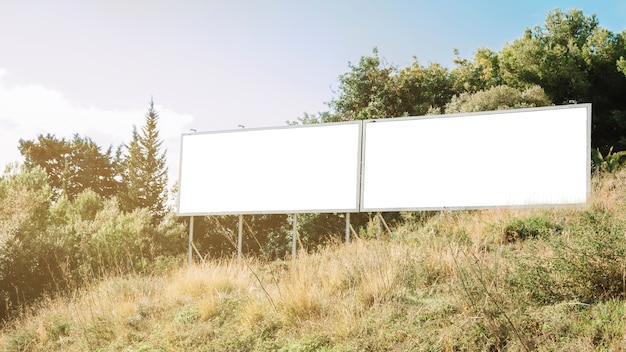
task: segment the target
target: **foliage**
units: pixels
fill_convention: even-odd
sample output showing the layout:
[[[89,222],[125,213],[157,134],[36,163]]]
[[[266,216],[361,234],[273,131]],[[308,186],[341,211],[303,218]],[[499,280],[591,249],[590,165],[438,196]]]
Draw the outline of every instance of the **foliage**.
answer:
[[[47,278],[45,263],[40,256],[47,253],[45,238],[39,230],[45,225],[51,194],[51,190],[44,170],[38,167],[30,169],[11,166],[0,179],[0,320],[4,317],[8,310],[33,299],[40,293]]]
[[[131,212],[122,212],[115,197],[107,199],[88,188],[71,199],[63,194],[54,202],[50,202],[52,193],[45,171],[40,167],[30,168],[23,166],[10,168],[0,179],[0,300],[0,320],[5,319],[10,312],[29,305],[43,295],[74,289],[86,282],[113,273],[144,272],[157,265],[160,257],[180,254],[184,245],[184,227],[175,220],[175,214],[170,213],[157,224],[147,208],[136,209]]]
[[[505,351],[564,350],[587,351],[624,349],[623,330],[624,302],[623,277],[626,253],[623,237],[626,214],[624,186],[626,174],[622,171],[594,176],[593,196],[588,205],[577,208],[539,209],[506,209],[448,212],[402,213],[406,223],[397,224],[395,240],[356,240],[349,245],[331,245],[289,260],[266,261],[246,257],[244,265],[235,259],[210,259],[203,265],[179,268],[163,274],[111,276],[77,291],[71,298],[48,299],[0,330],[0,347],[10,351],[23,349],[46,350],[241,350],[262,351],[317,350],[340,351],[365,350],[378,351],[401,350],[500,350]],[[503,240],[508,230],[520,233],[512,243]],[[84,210],[85,217],[91,218],[92,211]]]
[[[625,76],[626,74],[626,59],[623,57],[625,56],[620,56],[620,57],[617,62],[617,67],[618,71],[624,73]]]
[[[619,299],[625,296],[623,277],[624,273],[626,253],[623,225],[619,224],[605,214],[599,215],[594,210],[581,213],[581,222],[575,225],[580,229],[576,236],[567,237],[557,236],[531,245],[526,255],[509,277],[510,283],[517,291],[521,291],[538,304],[552,304],[563,301],[574,301],[589,304],[612,299]],[[546,256],[536,257],[538,252],[546,253]],[[596,217],[601,215],[604,219],[598,223]]]
[[[339,75],[339,85],[335,97],[327,104],[330,110],[304,116],[289,124],[327,122],[447,113],[541,106],[587,102],[593,103],[592,144],[606,154],[611,144],[620,150],[626,149],[626,90],[626,32],[614,33],[600,26],[596,15],[586,16],[579,10],[573,9],[566,12],[557,9],[548,13],[544,24],[525,31],[521,37],[506,44],[501,51],[496,52],[484,47],[477,49],[472,59],[455,58],[455,68],[449,70],[438,64],[422,66],[414,59],[410,65],[400,68],[386,62],[374,47],[372,55],[362,57],[357,64],[348,63],[349,72]]]
[[[511,242],[533,238],[545,237],[556,234],[562,231],[562,227],[559,223],[554,223],[553,220],[545,216],[539,215],[533,215],[525,218],[516,218],[512,220],[505,225],[503,230],[504,234],[504,240],[507,242]]]
[[[324,112],[319,112],[315,114],[305,112],[303,116],[299,117],[294,121],[289,121],[291,120],[286,121],[286,124],[292,126],[299,125],[314,124],[330,122],[341,122],[340,116],[332,114],[328,111],[322,111]]]
[[[601,152],[598,148],[592,150],[591,158],[593,171],[599,172],[615,172],[621,168],[626,164],[626,151],[622,151],[613,153],[613,147],[612,146],[604,157]]]
[[[586,16],[579,10],[574,9],[566,12],[555,10],[548,13],[544,26],[526,30],[524,36],[504,46],[500,54],[500,74],[504,83],[515,88],[524,89],[534,85],[540,85],[553,102],[560,104],[572,101],[593,103],[594,111],[594,124],[592,134],[594,146],[606,150],[611,144],[621,149],[626,149],[620,138],[626,134],[623,111],[626,110],[626,103],[623,98],[626,93],[626,78],[619,72],[620,58],[626,55],[626,49],[624,33],[615,34],[600,26],[596,15]]]
[[[559,224],[558,232],[550,229],[549,236],[536,237],[535,241],[527,241],[516,256],[518,260],[509,272],[507,279],[512,291],[528,298],[532,304],[538,305],[553,304],[564,301],[579,302],[586,305],[615,299],[622,300],[626,295],[624,280],[626,264],[626,243],[624,242],[626,207],[624,188],[626,181],[626,174],[623,169],[612,173],[595,173],[592,182],[592,196],[587,205],[581,209],[564,210],[552,214],[544,213],[542,217],[554,224]],[[551,229],[553,225],[549,225],[542,228]]]
[[[166,211],[167,191],[167,171],[165,151],[161,150],[162,144],[157,127],[158,113],[155,109],[152,99],[145,117],[145,124],[139,133],[134,127],[131,142],[125,146],[126,154],[123,163],[122,183],[125,184],[120,193],[120,202],[124,211],[131,211],[138,208],[148,208],[157,221],[164,216]]]
[[[452,70],[451,74],[454,78],[454,91],[461,93],[465,92],[472,93],[485,90],[502,84],[502,79],[500,75],[500,66],[498,53],[494,52],[486,47],[482,47],[477,50],[472,61],[458,57],[458,53],[456,50],[457,57],[454,61],[456,67]]]
[[[553,100],[560,103],[575,99],[589,101],[589,91],[591,83],[587,71],[588,67],[583,56],[583,47],[587,48],[588,41],[599,28],[597,18],[593,16],[589,17],[584,16],[580,10],[574,10],[564,13],[559,10],[554,10],[547,15],[544,27],[537,26],[533,30],[527,29],[523,37],[503,47],[501,65],[504,81],[515,87],[527,87],[530,83],[542,86]]]
[[[451,77],[447,69],[438,64],[432,64],[427,67],[420,66],[415,58],[411,65],[400,70],[384,62],[378,55],[378,51],[375,47],[372,56],[361,57],[358,65],[349,65],[350,71],[339,76],[339,94],[329,104],[331,109],[330,118],[322,119],[322,122],[341,120],[359,120],[390,117],[423,115],[432,107],[440,107],[448,101],[453,94]],[[310,115],[305,115],[306,121]]]
[[[111,147],[105,153],[89,138],[76,135],[71,140],[59,139],[52,135],[40,135],[33,141],[20,140],[19,148],[26,161],[21,167],[11,166],[0,179],[0,320],[4,320],[11,312],[19,311],[44,295],[58,293],[73,289],[96,278],[116,273],[142,272],[162,266],[181,253],[184,246],[184,225],[165,207],[167,176],[165,153],[161,154],[157,128],[158,115],[151,100],[142,133],[133,130],[133,138],[127,147],[127,155],[122,156],[121,147],[113,157]]]
[[[426,67],[420,66],[415,58],[410,66],[400,70],[396,78],[397,83],[398,105],[398,111],[403,113],[395,116],[414,116],[425,115],[430,109],[444,106],[450,99],[454,93],[453,88],[453,80],[448,70],[444,67],[438,64],[431,64]]]
[[[397,116],[394,111],[388,109],[393,109],[391,105],[393,98],[391,94],[393,82],[392,76],[396,69],[386,64],[378,57],[378,50],[374,48],[372,56],[362,56],[358,65],[349,64],[350,71],[339,76],[339,97],[330,102],[331,107],[341,120],[361,120],[376,117],[388,117]]]
[[[458,96],[454,96],[444,107],[445,114],[488,111],[521,108],[547,106],[551,105],[551,101],[546,95],[541,87],[535,86],[522,90],[515,89],[504,85],[492,87],[486,90],[478,91],[474,93],[462,93]]]
[[[19,140],[19,149],[25,160],[24,164],[30,168],[38,166],[44,169],[48,175],[54,198],[64,195],[71,199],[84,190],[90,189],[103,197],[112,197],[116,195],[119,187],[116,177],[115,163],[111,146],[104,153],[89,137],[82,137],[76,134],[71,140],[59,139],[52,135],[38,135],[36,140]]]

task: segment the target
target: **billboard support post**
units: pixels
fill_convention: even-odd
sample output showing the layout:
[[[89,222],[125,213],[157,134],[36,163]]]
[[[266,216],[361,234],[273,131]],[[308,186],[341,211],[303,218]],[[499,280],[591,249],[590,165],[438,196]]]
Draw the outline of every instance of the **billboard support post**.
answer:
[[[243,223],[243,215],[241,214],[239,214],[238,225],[238,260],[241,260],[242,258],[242,243]]]
[[[351,229],[350,222],[350,212],[346,213],[346,224],[345,241],[346,243],[350,243],[350,233]]]
[[[384,227],[389,233],[392,240],[394,237],[394,235],[392,231],[385,220],[382,214],[382,213],[379,212],[378,214],[380,222],[379,224],[379,226],[381,222]]]
[[[193,248],[193,238],[194,220],[194,216],[190,216],[189,229],[188,249],[188,266],[191,266],[192,262]]]
[[[297,214],[292,214],[293,229],[292,238],[292,258],[295,259],[297,254]]]

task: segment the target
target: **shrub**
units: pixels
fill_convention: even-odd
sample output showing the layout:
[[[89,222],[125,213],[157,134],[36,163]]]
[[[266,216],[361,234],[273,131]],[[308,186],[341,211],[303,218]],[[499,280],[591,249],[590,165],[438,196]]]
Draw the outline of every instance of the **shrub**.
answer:
[[[623,167],[626,163],[626,151],[621,151],[613,153],[613,147],[610,148],[606,155],[603,156],[601,152],[598,148],[592,151],[591,157],[592,161],[592,167],[595,172],[607,172],[612,173],[617,171]]]
[[[137,209],[129,213],[121,211],[115,198],[107,199],[88,189],[78,194],[72,200],[62,194],[56,201],[51,202],[51,190],[45,172],[40,168],[10,167],[0,179],[0,320],[4,319],[13,309],[27,306],[40,296],[75,288],[89,280],[112,273],[145,272],[151,268],[155,258],[161,258],[156,264],[162,266],[164,255],[174,255],[184,250],[184,227],[172,213],[167,215],[155,225],[153,216],[145,209]]]
[[[588,303],[593,303],[610,299],[624,297],[624,276],[626,265],[626,241],[624,241],[624,228],[619,217],[607,213],[601,209],[594,209],[580,213],[578,220],[565,227],[562,234],[528,244],[525,255],[508,278],[513,287],[524,290],[535,303],[548,304],[564,300],[572,300]]]
[[[515,218],[504,226],[504,240],[507,242],[513,242],[530,238],[544,237],[552,233],[558,233],[562,231],[562,226],[556,223],[546,215],[540,214],[534,214],[524,218]]]

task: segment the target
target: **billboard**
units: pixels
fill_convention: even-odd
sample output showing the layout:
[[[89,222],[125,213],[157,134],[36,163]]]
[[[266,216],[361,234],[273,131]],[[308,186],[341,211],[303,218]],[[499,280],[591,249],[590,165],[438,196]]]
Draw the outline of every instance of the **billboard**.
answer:
[[[350,122],[263,129],[244,129],[205,133],[188,133],[182,135],[181,150],[178,208],[178,215],[243,214],[312,212],[358,212],[359,191],[361,122]]]
[[[397,118],[264,129],[251,129],[183,134],[181,141],[180,177],[178,207],[178,215],[398,211],[578,204],[585,203],[590,189],[590,148],[591,104],[510,110],[468,114]]]
[[[523,109],[461,115],[448,115],[372,120],[364,122],[362,185],[360,203],[360,211],[383,211],[476,208],[514,206],[576,204],[585,202],[590,188],[590,134],[591,104],[581,104],[546,108]]]

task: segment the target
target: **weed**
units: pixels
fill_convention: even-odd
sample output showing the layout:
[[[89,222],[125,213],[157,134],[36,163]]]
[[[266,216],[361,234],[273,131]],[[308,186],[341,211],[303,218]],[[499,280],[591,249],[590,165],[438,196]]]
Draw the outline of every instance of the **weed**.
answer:
[[[546,215],[542,214],[536,214],[538,215],[533,215],[523,218],[515,218],[505,225],[504,230],[504,236],[503,240],[506,242],[514,242],[519,240],[523,240],[531,238],[545,237],[551,234],[559,234],[563,229],[561,225],[556,223]]]
[[[175,315],[173,318],[173,322],[176,324],[191,324],[197,322],[201,318],[201,314],[197,307],[190,305],[186,305],[181,308]]]
[[[10,339],[9,339],[5,349],[7,351],[16,351],[14,352],[23,351],[29,351],[33,350],[37,343],[37,337],[34,331],[27,330],[19,333]]]
[[[69,336],[71,332],[70,329],[71,325],[69,320],[61,317],[55,317],[45,325],[45,329],[47,338],[53,340],[57,340]]]
[[[546,241],[542,241],[527,245],[527,253],[521,258],[516,267],[509,275],[509,283],[515,288],[522,288],[526,295],[538,304],[551,304],[561,301],[578,301],[586,303],[593,303],[615,298],[624,298],[624,274],[626,266],[626,245],[623,234],[613,231],[608,233],[579,232],[577,236],[559,236]],[[550,254],[543,257],[536,256],[540,250]],[[547,246],[550,250],[546,251]]]

